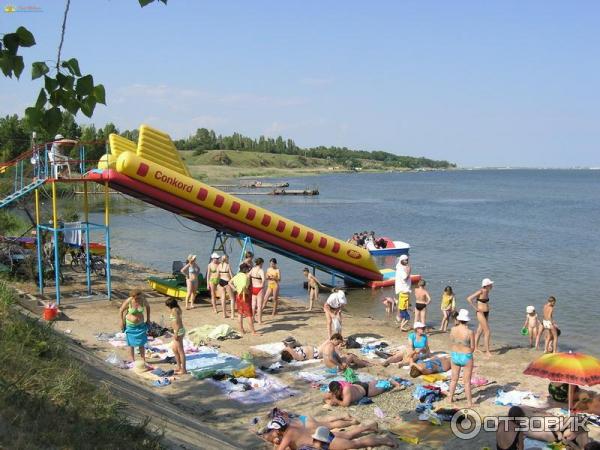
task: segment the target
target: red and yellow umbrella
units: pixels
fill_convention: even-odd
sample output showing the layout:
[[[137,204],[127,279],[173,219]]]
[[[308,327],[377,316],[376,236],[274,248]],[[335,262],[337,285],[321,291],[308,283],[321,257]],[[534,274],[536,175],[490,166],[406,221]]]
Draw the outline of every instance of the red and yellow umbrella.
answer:
[[[567,353],[553,353],[545,354],[533,362],[525,369],[524,374],[535,376],[548,379],[553,382],[568,383],[569,385],[590,386],[600,384],[600,360],[593,356],[580,353],[569,352]],[[569,410],[571,410],[572,390],[571,386],[569,388]]]

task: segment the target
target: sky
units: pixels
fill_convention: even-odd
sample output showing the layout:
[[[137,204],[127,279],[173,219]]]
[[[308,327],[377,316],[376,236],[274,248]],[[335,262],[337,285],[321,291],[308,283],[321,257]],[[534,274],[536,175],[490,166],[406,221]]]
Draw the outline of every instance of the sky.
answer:
[[[289,1],[170,0],[167,6],[159,2],[140,9],[137,0],[71,0],[62,58],[77,57],[83,72],[93,74],[95,82],[106,85],[107,107],[99,105],[93,118],[78,117],[78,123],[115,123],[121,131],[146,123],[179,138],[193,134],[197,128],[206,127],[224,135],[237,131],[252,137],[262,135],[290,137],[300,146],[332,145],[449,160],[461,166],[600,167],[600,1],[389,1],[317,0]],[[0,0],[0,34],[13,31],[21,24],[33,32],[38,45],[20,51],[27,63],[39,60],[55,61],[65,2],[56,0]],[[0,78],[0,115],[20,113],[36,99],[42,80],[32,81],[27,68],[19,81]],[[4,13],[5,5],[37,7],[41,12]]]

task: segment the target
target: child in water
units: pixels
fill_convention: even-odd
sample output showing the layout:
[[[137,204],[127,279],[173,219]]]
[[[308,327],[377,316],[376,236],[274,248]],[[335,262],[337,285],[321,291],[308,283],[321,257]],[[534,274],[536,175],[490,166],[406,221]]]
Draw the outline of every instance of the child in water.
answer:
[[[440,327],[440,331],[446,332],[448,328],[450,318],[452,317],[456,310],[456,306],[455,297],[451,286],[446,286],[442,295],[441,304],[442,317],[442,321]]]
[[[542,333],[547,333],[545,340],[545,353],[556,353],[557,351],[559,331],[558,327],[553,318],[554,309],[556,302],[556,297],[550,296],[544,306],[542,324],[543,326]]]
[[[542,325],[540,322],[534,306],[527,306],[526,311],[526,316],[525,321],[522,328],[527,328],[530,343],[530,347],[533,347],[533,343],[535,338],[535,349],[538,350],[542,329]]]

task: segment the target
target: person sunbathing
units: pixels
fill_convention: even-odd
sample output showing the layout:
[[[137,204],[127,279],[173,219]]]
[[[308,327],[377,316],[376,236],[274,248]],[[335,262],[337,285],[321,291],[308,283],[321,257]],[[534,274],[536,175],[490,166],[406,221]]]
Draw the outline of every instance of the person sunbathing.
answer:
[[[362,368],[371,366],[371,363],[360,358],[353,354],[349,353],[342,355],[338,354],[338,349],[343,343],[343,337],[338,333],[334,333],[329,340],[322,344],[321,351],[325,366],[332,369],[336,368],[341,371],[342,371],[349,367],[354,369],[357,368]]]
[[[302,346],[298,345],[294,346],[288,345],[285,341],[284,344],[285,346],[281,353],[281,358],[284,362],[301,361],[305,361],[313,359],[315,360],[323,358],[322,348],[330,341],[327,340],[318,347],[311,345],[306,345]]]
[[[312,416],[295,414],[285,410],[277,408],[274,408],[268,415],[268,421],[275,417],[280,416],[286,419],[290,423],[302,424],[303,427],[312,432],[316,430],[319,427],[326,427],[331,430],[346,428],[355,425],[360,425],[360,421],[350,415],[340,416],[324,416],[316,418]]]
[[[329,392],[324,395],[324,402],[331,406],[349,406],[353,404],[357,404],[363,397],[374,397],[390,390],[401,387],[401,385],[393,379],[387,380],[374,380],[367,383],[358,381],[353,383],[342,381],[333,381],[329,383]]]
[[[291,422],[281,415],[275,415],[269,422],[265,428],[258,433],[261,438],[275,445],[276,450],[299,450],[304,446],[309,448],[313,443],[313,434],[316,430],[312,431],[295,422]],[[377,431],[378,427],[376,421],[368,426],[351,427],[343,431],[330,432],[328,436],[328,446],[329,450],[342,450],[359,449],[371,447],[382,446],[395,447],[396,443],[390,435],[382,436],[371,434],[360,437],[360,435],[370,431]]]
[[[435,355],[430,358],[426,360],[416,363],[410,363],[410,376],[415,378],[421,375],[426,375],[438,373],[445,372],[451,369],[451,357],[446,355],[436,356]]]

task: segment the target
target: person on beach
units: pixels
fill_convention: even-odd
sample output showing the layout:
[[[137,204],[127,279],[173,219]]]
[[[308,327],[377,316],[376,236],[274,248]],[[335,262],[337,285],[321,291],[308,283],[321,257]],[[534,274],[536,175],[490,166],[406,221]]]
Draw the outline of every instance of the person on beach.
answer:
[[[365,425],[361,425],[361,422],[355,418],[349,415],[341,416],[322,416],[316,417],[305,415],[294,414],[282,409],[275,407],[268,413],[267,426],[273,418],[280,416],[290,424],[300,426],[313,433],[319,427],[326,427],[333,430],[338,429],[346,429],[352,427],[353,432],[360,428],[352,426],[360,425],[365,430],[361,432],[369,431],[374,426],[372,422]],[[254,419],[258,422],[258,418]],[[351,430],[346,430],[351,432]]]
[[[252,303],[252,310],[253,318],[257,318],[258,323],[262,325],[262,305],[265,281],[265,274],[263,268],[264,260],[260,257],[255,259],[255,264],[250,272]]]
[[[491,356],[490,349],[490,339],[491,333],[489,325],[490,302],[489,294],[493,286],[493,281],[488,278],[482,279],[481,288],[469,296],[467,298],[467,302],[476,310],[478,322],[478,327],[475,336],[475,349],[478,350],[480,337],[483,335],[484,339],[484,345],[486,354],[489,358]],[[476,300],[477,304],[472,303]]]
[[[358,403],[362,398],[367,397],[371,398],[400,387],[401,385],[391,377],[389,380],[373,380],[367,383],[358,381],[353,383],[345,381],[331,381],[329,384],[329,392],[324,394],[324,402],[331,406],[343,406],[347,407]]]
[[[410,317],[408,310],[410,306],[411,278],[411,268],[409,264],[409,260],[408,255],[401,255],[396,266],[395,290],[398,300],[398,310],[396,319],[400,324],[400,329],[403,331],[409,331],[408,324]]]
[[[173,329],[173,336],[172,349],[174,353],[177,365],[175,373],[180,375],[187,374],[186,365],[186,358],[183,344],[183,340],[186,333],[182,320],[182,312],[176,298],[169,298],[165,301],[165,305],[169,308],[170,312],[169,318]]]
[[[418,322],[426,324],[426,309],[431,301],[430,295],[425,287],[427,282],[423,279],[418,281],[418,285],[414,292],[415,298],[415,323]]]
[[[306,311],[312,311],[314,303],[318,301],[319,291],[319,287],[324,287],[318,279],[314,275],[310,273],[309,269],[306,266],[303,270],[304,275],[307,279],[308,297],[309,305]]]
[[[468,324],[470,320],[469,314],[466,309],[461,309],[457,317],[459,325],[453,327],[450,332],[450,340],[452,344],[451,350],[451,370],[452,368],[451,381],[448,396],[450,403],[454,402],[453,397],[457,385],[461,370],[464,370],[463,375],[463,379],[465,394],[467,399],[468,407],[472,407],[473,405],[471,390],[471,378],[474,365],[473,354],[475,350],[476,343],[473,331],[469,329]]]
[[[554,308],[556,304],[556,299],[554,296],[550,296],[543,308],[543,318],[542,323],[543,329],[542,331],[545,335],[545,353],[556,353],[558,345],[558,327],[553,318]]]
[[[526,314],[525,321],[522,327],[523,329],[527,329],[529,340],[530,348],[534,348],[534,341],[535,343],[535,349],[537,350],[539,346],[540,337],[542,329],[542,325],[539,320],[534,306],[526,306]]]
[[[344,341],[342,335],[335,333],[321,347],[321,352],[325,366],[331,369],[338,369],[339,371],[343,371],[349,367],[354,369],[367,367],[372,365],[367,361],[363,360],[351,353],[340,355],[337,351]]]
[[[395,309],[396,304],[396,300],[392,297],[384,297],[381,301],[383,304],[385,308],[386,313],[386,317],[389,319],[392,315]]]
[[[453,290],[451,286],[446,286],[442,295],[441,301],[442,321],[440,327],[440,331],[445,332],[447,331],[450,319],[453,315],[456,309],[455,296]]]
[[[428,343],[428,337],[425,332],[425,325],[420,322],[415,322],[414,327],[414,331],[409,332],[408,337],[408,346],[406,350],[398,352],[385,360],[382,364],[385,368],[386,367],[394,363],[399,363],[399,367],[411,364],[428,357],[431,354]]]
[[[245,255],[244,256],[244,260],[241,262],[248,265],[249,267],[253,267],[254,253],[251,251],[246,251]]]
[[[325,343],[323,343],[320,347],[316,347],[312,345],[306,345],[302,346],[292,347],[286,345],[281,352],[281,360],[285,362],[289,363],[293,361],[298,361],[317,360],[323,358],[321,350]]]
[[[147,332],[150,321],[150,305],[144,297],[140,289],[135,289],[130,292],[129,298],[124,301],[121,306],[119,312],[119,316],[121,320],[121,329],[126,335],[126,340],[130,350],[130,355],[131,361],[135,361],[135,347],[138,348],[142,360],[145,361],[145,345],[147,342]],[[146,316],[144,321],[144,311]]]
[[[430,358],[421,362],[411,363],[410,368],[410,375],[413,379],[421,375],[426,375],[445,372],[451,369],[451,357],[446,355],[442,355],[440,356],[433,356]]]
[[[254,335],[261,335],[254,329],[254,324],[252,310],[252,303],[250,289],[250,279],[249,274],[251,267],[243,263],[239,266],[239,272],[229,281],[229,285],[236,293],[236,304],[239,320],[240,333],[245,334],[243,323],[243,319],[244,317],[248,318],[250,332]]]
[[[508,417],[511,418],[496,430],[496,442],[498,450],[525,450],[524,442],[525,436],[525,431],[516,431],[524,425],[527,425],[524,421],[526,414],[520,406],[512,406],[508,412]]]
[[[220,263],[218,265],[218,273],[219,277],[217,293],[221,299],[221,303],[223,310],[223,317],[227,319],[226,306],[226,300],[228,297],[230,301],[231,319],[235,318],[235,300],[232,288],[229,286],[229,282],[233,276],[229,262],[228,255],[224,254],[220,259]]]
[[[277,261],[276,258],[271,258],[269,262],[269,267],[266,273],[267,287],[262,304],[263,311],[270,298],[271,296],[273,300],[273,306],[272,317],[276,317],[279,298],[279,289],[281,278],[280,270],[277,265]]]
[[[186,259],[186,263],[180,271],[185,277],[186,281],[186,288],[185,309],[191,309],[194,307],[194,303],[198,289],[200,269],[196,262],[196,255],[189,254]]]
[[[342,314],[343,306],[347,304],[347,302],[344,291],[334,289],[334,292],[327,299],[323,307],[326,319],[328,338],[334,333],[342,334]]]
[[[210,293],[212,307],[215,314],[218,314],[217,305],[216,307],[217,288],[219,284],[219,275],[218,271],[219,263],[220,256],[216,253],[211,253],[211,260],[207,267],[206,276],[207,288]]]
[[[258,433],[259,436],[268,442],[274,444],[276,450],[300,450],[302,447],[311,446],[314,441],[313,434],[316,432],[305,428],[302,424],[295,421],[291,422],[283,416],[276,415],[269,422],[265,428]],[[379,446],[396,447],[396,441],[388,435],[382,436],[371,434],[357,437],[369,431],[377,431],[378,427],[376,423],[368,425],[362,425],[341,431],[329,432],[327,438],[329,441],[329,446],[320,448],[327,448],[331,450],[341,450],[360,449]],[[324,437],[318,436],[325,441]]]

